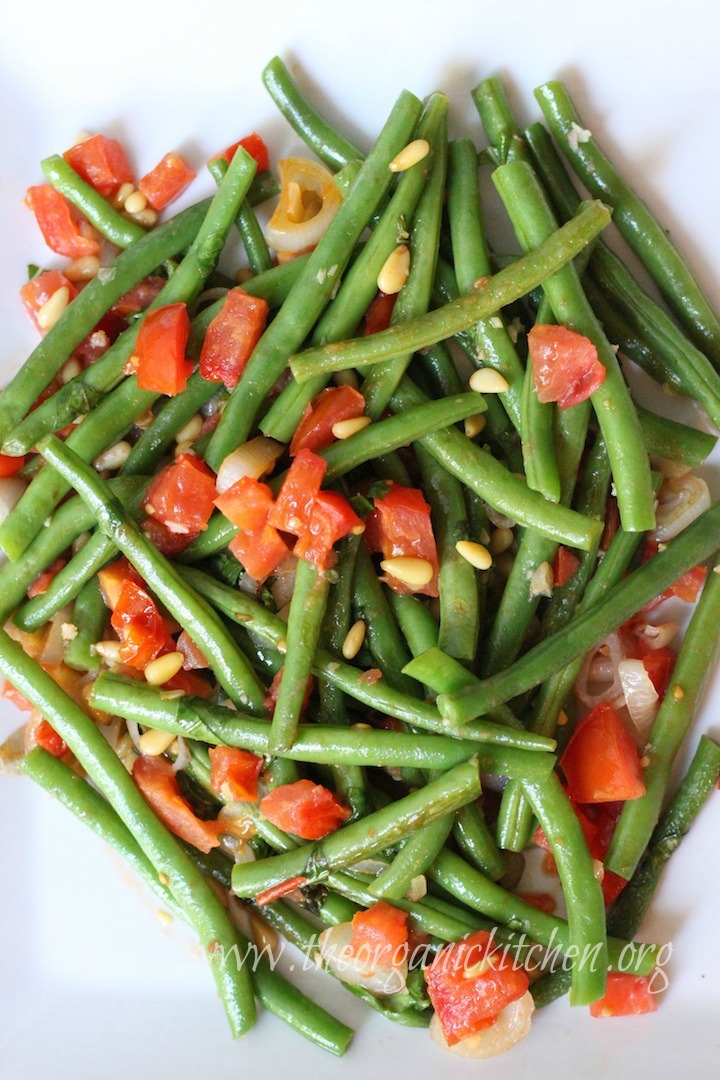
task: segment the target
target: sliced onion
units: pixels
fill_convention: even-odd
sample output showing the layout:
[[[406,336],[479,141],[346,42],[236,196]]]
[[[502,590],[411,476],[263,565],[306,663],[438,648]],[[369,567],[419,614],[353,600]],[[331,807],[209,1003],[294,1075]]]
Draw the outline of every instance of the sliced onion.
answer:
[[[417,902],[427,895],[427,880],[424,875],[420,874],[413,877],[405,894],[406,899],[413,903]]]
[[[327,929],[320,934],[318,941],[322,963],[340,980],[352,986],[360,986],[379,997],[389,996],[404,991],[406,987],[407,961],[398,966],[370,965],[363,957],[349,954],[347,950],[354,933],[351,923],[342,923]]]
[[[495,510],[489,503],[484,504],[487,516],[491,523],[498,528],[514,528],[518,522]]]
[[[172,768],[175,773],[185,768],[191,762],[191,756],[185,740],[182,736],[177,736],[176,740],[178,747],[178,751],[174,762]]]
[[[127,720],[126,723],[127,732],[136,750],[141,754],[140,743],[140,735],[139,724],[135,721],[131,720]]]
[[[257,436],[235,450],[224,459],[217,474],[217,491],[222,494],[241,478],[246,477],[258,480],[270,470],[285,449],[283,444],[263,436]]]
[[[542,596],[550,598],[553,594],[554,586],[554,575],[552,566],[546,561],[539,564],[533,571],[530,582],[530,600]]]
[[[290,603],[294,589],[297,566],[297,560],[296,556],[291,556],[282,563],[275,572],[270,588],[278,612]]]
[[[711,505],[711,499],[708,487],[703,479],[692,474],[676,478],[669,478],[664,481],[660,490],[656,529],[651,535],[656,540],[662,542],[674,538]]]
[[[618,672],[618,665],[624,658],[624,651],[618,633],[613,633],[587,655],[575,684],[575,691],[578,698],[587,708],[592,708],[601,701],[613,701],[623,693]]]
[[[534,1009],[534,1002],[529,990],[522,997],[503,1008],[492,1025],[473,1035],[451,1046],[447,1044],[437,1014],[433,1015],[429,1029],[430,1036],[439,1046],[460,1057],[482,1059],[493,1057],[509,1050],[529,1033]]]
[[[381,860],[369,858],[365,858],[352,865],[351,869],[353,872],[367,874],[377,876],[383,872],[388,868],[389,863]]]
[[[27,485],[23,480],[16,476],[0,479],[0,525],[2,524],[19,501],[25,490]]]
[[[618,672],[627,709],[641,739],[645,739],[654,720],[657,710],[659,697],[642,660],[626,659],[619,663]]]
[[[635,629],[635,633],[643,638],[645,644],[652,650],[657,650],[666,647],[673,640],[677,633],[680,625],[674,621],[661,624],[654,624],[648,623],[642,624],[638,624]]]
[[[66,641],[63,635],[62,627],[72,619],[72,606],[68,605],[56,613],[51,620],[39,663],[51,665],[60,664],[63,660]]]
[[[279,161],[278,166],[281,188],[279,202],[266,228],[266,238],[269,245],[279,252],[299,252],[317,245],[337,213],[342,202],[342,196],[335,185],[332,173],[322,165],[305,158],[287,158]]]
[[[691,470],[690,466],[664,458],[651,456],[651,462],[654,469],[665,477],[674,478],[682,477],[688,474]]]

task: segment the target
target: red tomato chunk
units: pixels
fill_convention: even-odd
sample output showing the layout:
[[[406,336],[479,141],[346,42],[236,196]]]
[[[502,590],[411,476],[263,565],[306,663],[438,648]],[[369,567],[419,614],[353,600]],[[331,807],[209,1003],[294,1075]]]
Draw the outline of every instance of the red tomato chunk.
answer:
[[[67,745],[50,724],[46,720],[42,720],[35,730],[34,735],[36,744],[56,758],[62,758],[68,751]]]
[[[50,249],[58,254],[72,259],[90,255],[97,255],[100,249],[97,242],[82,234],[79,224],[73,215],[70,203],[50,184],[32,187],[28,190],[25,201],[34,214],[44,238]]]
[[[136,345],[138,388],[172,396],[186,390],[188,378],[193,369],[193,364],[184,357],[190,330],[190,322],[185,303],[177,303],[152,309],[144,318],[137,337]]]
[[[336,440],[332,430],[335,424],[343,420],[356,418],[363,415],[365,407],[365,399],[361,393],[349,386],[328,387],[313,398],[311,403],[305,409],[303,416],[290,444],[290,455],[295,456],[301,448],[305,448],[317,453],[330,445]]]
[[[174,152],[170,152],[149,172],[138,182],[138,190],[144,195],[151,207],[157,211],[162,210],[180,195],[196,176],[195,172],[191,169],[180,155]]]
[[[111,618],[111,625],[121,639],[120,660],[130,666],[142,670],[152,660],[168,648],[173,648],[174,644],[168,634],[163,620],[152,598],[132,580],[124,580]]]
[[[66,162],[88,183],[107,199],[115,194],[123,183],[134,183],[134,176],[123,149],[118,141],[100,134],[94,135],[66,151],[63,156]]]
[[[576,802],[588,804],[631,800],[643,796],[646,790],[642,775],[639,753],[631,736],[610,704],[601,702],[578,724],[561,758],[560,766],[567,780],[569,794]]]
[[[366,540],[371,550],[381,552],[384,559],[402,556],[418,558],[430,562],[434,571],[431,581],[425,586],[418,588],[411,588],[390,575],[386,576],[387,584],[398,593],[417,592],[434,597],[438,597],[438,573],[439,567],[436,543],[432,527],[430,507],[419,490],[406,487],[393,483],[384,498],[374,500],[374,511],[366,521]]]
[[[163,524],[170,532],[184,535],[197,534],[206,528],[214,507],[216,490],[214,474],[203,461],[191,454],[181,454],[157,476],[150,486],[145,497],[144,505],[145,511]]]
[[[253,351],[264,331],[269,311],[269,304],[263,299],[254,297],[238,288],[229,291],[220,311],[210,323],[203,344],[200,358],[199,369],[202,376],[209,381],[224,383],[227,389],[232,390],[239,380]]]
[[[353,935],[346,950],[351,954],[358,956],[376,966],[398,965],[405,960],[408,950],[408,940],[407,913],[396,908],[381,900],[366,910],[357,912],[352,919]]]
[[[172,833],[206,854],[219,844],[217,823],[199,819],[183,797],[176,777],[169,761],[161,757],[140,756],[135,760],[132,773],[134,781],[145,799],[157,816]]]
[[[264,767],[264,759],[249,752],[231,747],[218,746],[209,748],[209,755],[211,764],[210,783],[213,790],[226,796],[231,800],[244,800],[258,802],[258,778]]]
[[[50,270],[37,275],[20,288],[20,295],[24,305],[34,324],[41,334],[48,333],[37,323],[37,314],[50,297],[61,288],[67,288],[70,301],[77,295],[77,289],[59,270]]]
[[[66,564],[66,560],[62,558],[58,558],[44,571],[43,571],[27,590],[27,594],[28,598],[32,598],[38,595],[45,593],[56,576]]]
[[[320,839],[339,828],[351,815],[351,811],[340,803],[336,796],[326,788],[307,780],[301,780],[294,783],[273,788],[260,802],[260,810],[264,817],[279,828],[307,840]]]
[[[538,398],[543,403],[556,402],[560,408],[566,408],[589,398],[605,380],[606,370],[599,360],[596,347],[585,337],[563,326],[539,324],[533,327],[528,335],[529,354]]]
[[[591,1016],[598,1018],[607,1018],[620,1016],[637,1015],[657,1011],[657,1000],[650,988],[652,976],[639,976],[626,973],[608,972],[605,997],[589,1005]]]
[[[253,132],[249,135],[241,139],[216,156],[215,160],[218,158],[224,158],[229,164],[232,160],[238,148],[242,146],[245,151],[256,160],[258,173],[266,171],[269,167],[269,156],[268,149],[264,141],[258,134]]]
[[[364,531],[364,525],[345,498],[338,493],[321,491],[314,499],[306,527],[300,536],[294,548],[294,554],[309,561],[320,571],[325,571],[337,563],[337,557],[333,549],[335,543],[350,533],[358,533]]]

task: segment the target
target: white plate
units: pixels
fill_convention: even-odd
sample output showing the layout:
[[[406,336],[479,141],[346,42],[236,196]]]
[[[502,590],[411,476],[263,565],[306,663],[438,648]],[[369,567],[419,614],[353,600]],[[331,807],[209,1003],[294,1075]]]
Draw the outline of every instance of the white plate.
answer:
[[[277,52],[298,65],[304,87],[363,145],[369,144],[403,85],[422,95],[438,87],[451,93],[454,132],[481,136],[467,92],[483,76],[498,71],[506,75],[522,118],[535,118],[531,88],[554,75],[567,79],[588,123],[683,247],[711,298],[720,303],[720,227],[717,208],[719,82],[714,14],[703,0],[675,4],[606,0],[604,4],[451,2],[275,3],[129,4],[36,2],[6,6],[0,54],[0,87],[3,103],[1,317],[4,379],[36,341],[16,295],[28,261],[51,262],[22,199],[26,187],[40,179],[39,159],[69,146],[81,127],[121,137],[143,171],[174,147],[196,164],[251,129],[262,132],[276,157],[296,144],[259,83],[262,64]],[[123,1076],[234,1077],[238,1075],[365,1078],[371,1070],[435,1077],[489,1072],[501,1079],[531,1069],[535,1077],[716,1076],[720,987],[716,901],[720,888],[720,865],[715,854],[720,812],[716,796],[666,873],[642,937],[674,943],[669,989],[657,1014],[634,1020],[597,1021],[561,1002],[537,1016],[531,1036],[510,1055],[485,1066],[466,1064],[440,1052],[422,1032],[404,1030],[373,1016],[329,979],[312,979],[319,998],[359,1030],[353,1047],[341,1064],[308,1045],[267,1015],[241,1044],[230,1041],[209,974],[190,937],[181,927],[166,928],[156,915],[156,902],[91,834],[28,782],[3,777],[0,786],[0,960],[1,982],[0,1075],[12,1080],[51,1074],[56,1080]],[[720,702],[717,678],[696,727],[709,728]],[[0,735],[15,727],[19,716],[2,703]],[[203,177],[192,193],[212,189]]]

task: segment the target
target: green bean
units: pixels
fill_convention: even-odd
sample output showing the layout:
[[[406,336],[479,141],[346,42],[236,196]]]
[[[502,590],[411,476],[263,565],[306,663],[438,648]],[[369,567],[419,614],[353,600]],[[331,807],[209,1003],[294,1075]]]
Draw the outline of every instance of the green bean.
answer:
[[[285,753],[292,747],[297,732],[303,701],[320,632],[330,586],[327,577],[311,563],[299,558],[288,619],[287,630],[287,644],[282,676],[272,720],[269,742],[270,752],[274,755]]]
[[[256,415],[273,384],[286,367],[288,355],[299,347],[330,299],[330,295],[344,272],[353,250],[368,222],[389,187],[393,175],[387,166],[414,129],[422,105],[412,94],[402,92],[375,146],[363,165],[357,181],[343,202],[327,231],[311,255],[299,279],[275,319],[266,330],[255,349],[208,445],[206,459],[211,466],[217,468],[228,453],[245,440],[255,421]]]
[[[94,512],[100,528],[128,558],[170,612],[190,633],[207,658],[220,683],[236,704],[247,704],[252,710],[261,711],[264,707],[265,691],[224,625],[205,599],[195,593],[178,575],[175,569],[130,518],[126,516],[106,483],[66,445],[53,436],[43,442],[41,452],[66,480],[73,485],[83,500]]]
[[[476,445],[460,432],[451,428],[444,431],[429,434],[420,441],[445,469],[501,513],[551,539],[585,550],[589,548],[602,529],[598,524],[561,505],[551,503],[530,488],[517,476],[505,469],[493,456]],[[391,403],[393,412],[404,412],[426,403],[428,398],[405,376]]]
[[[611,463],[621,518],[629,531],[644,531],[654,526],[655,516],[649,465],[637,416],[614,352],[586,299],[575,266],[567,266],[562,274],[549,278],[543,285],[558,321],[590,339],[606,372],[604,381],[591,398],[606,444]],[[524,162],[518,161],[496,169],[493,178],[523,245],[534,247],[551,235],[555,225],[554,217],[531,167]]]
[[[254,212],[246,200],[241,204],[236,217],[236,226],[240,234],[250,266],[254,274],[258,275],[271,269],[273,262],[260,225]],[[228,162],[221,156],[208,161],[208,168],[213,178],[219,186],[228,168]]]
[[[720,639],[717,630],[720,619],[720,572],[711,571],[685,635],[672,676],[670,689],[663,700],[649,734],[645,752],[650,762],[643,771],[646,794],[624,805],[606,860],[607,868],[627,879],[633,874],[648,843],[659,817],[673,764],[691,723],[713,665],[720,651]]]
[[[238,206],[247,191],[256,167],[254,160],[243,150],[239,150],[181,264],[152,303],[148,311],[176,302],[191,303],[199,294],[208,275],[214,270]],[[109,390],[121,380],[125,366],[133,352],[142,322],[141,318],[121,335],[102,357],[45,402],[13,432],[9,441],[21,454],[36,445],[43,435],[56,431],[77,416],[87,414]]]
[[[483,681],[478,687],[465,690],[453,695],[441,695],[437,706],[455,723],[462,723],[540,684],[615,631],[629,618],[700,562],[712,555],[716,551],[720,508],[719,502],[703,513],[651,560],[609,589],[600,601],[579,615],[559,632],[541,642],[505,671]]]
[[[93,330],[101,318],[118,299],[165,261],[184,250],[195,237],[209,206],[209,199],[183,212],[143,237],[129,250],[118,255],[104,272],[87,284],[31,353],[18,373],[12,378],[0,396],[0,442],[5,444],[10,433],[28,412],[33,404],[63,366],[74,350]],[[6,443],[5,452],[21,453],[13,443]]]
[[[18,561],[12,564],[6,562],[0,570],[0,620],[3,624],[10,613],[22,601],[26,600],[27,589],[46,568],[74,542],[80,534],[94,525],[94,516],[77,497],[69,500],[60,507]],[[139,479],[112,480],[111,489],[116,497],[125,503],[133,502],[147,482]],[[20,629],[27,629],[22,620],[18,625]],[[34,628],[44,624],[45,620]],[[42,595],[35,599],[42,600]]]
[[[716,366],[720,366],[720,323],[683,258],[663,228],[657,222],[645,204],[626,182],[622,181],[594,138],[571,147],[568,134],[574,124],[584,127],[565,85],[559,82],[550,82],[536,89],[536,96],[547,122],[566,155],[588,189],[614,209],[614,221],[624,238],[641,260],[680,321]]]
[[[437,623],[428,605],[412,594],[398,594],[391,590],[387,597],[389,601],[397,622],[405,638],[411,653],[415,656],[437,646],[439,630]]]
[[[569,223],[561,227],[549,241],[490,279],[483,287],[463,296],[441,308],[368,337],[310,349],[290,359],[291,372],[300,383],[315,375],[385,361],[435,344],[469,327],[529,292],[572,259],[605,227],[609,220],[609,212],[599,203],[592,203]]]
[[[369,892],[375,897],[392,901],[404,898],[415,877],[423,875],[443,848],[453,825],[453,813],[436,819],[411,835],[406,841],[388,868],[380,873],[369,887]]]
[[[717,437],[710,434],[654,413],[638,405],[638,412],[645,442],[649,452],[653,456],[668,459],[692,467],[701,466],[717,444]]]
[[[333,128],[307,102],[283,61],[277,55],[267,64],[262,73],[263,83],[280,111],[296,132],[327,166],[336,171],[354,159],[364,157],[360,150]]]
[[[523,460],[526,479],[529,486],[538,491],[547,499],[558,503],[561,493],[561,483],[553,440],[555,409],[552,403],[544,403],[539,401],[531,362],[527,363],[523,384],[521,400],[521,423]]]
[[[395,619],[382,586],[378,579],[367,547],[362,543],[358,548],[355,564],[354,587],[354,606],[357,617],[364,620],[366,628],[366,642],[373,660],[382,673],[384,681],[404,694],[415,695],[418,688],[415,682],[401,671],[410,660],[410,654]]]
[[[141,225],[125,217],[102,195],[79,175],[75,171],[60,155],[53,155],[41,161],[41,168],[47,180],[64,196],[75,205],[93,226],[114,245],[121,248],[127,248],[145,237],[146,231]]]
[[[63,658],[65,664],[71,668],[81,671],[97,671],[99,667],[99,659],[92,647],[99,641],[103,639],[108,610],[97,579],[92,577],[81,589],[74,604],[73,621],[76,631],[75,635],[65,646]]]
[[[481,120],[482,125],[491,147],[491,153],[496,164],[505,164],[509,159],[521,132],[509,106],[502,81],[499,77],[495,76],[483,80],[470,92]]]
[[[469,862],[492,880],[500,879],[506,872],[506,861],[488,827],[480,804],[476,802],[468,805],[457,811],[453,828],[453,836],[460,851]]]
[[[426,786],[357,821],[351,823],[314,844],[306,844],[292,851],[247,864],[235,866],[232,879],[233,889],[240,897],[253,897],[290,879],[303,875],[309,884],[324,881],[330,872],[349,866],[403,839],[420,826],[428,823],[477,797],[480,787],[477,763],[472,760],[454,768]]]
[[[174,898],[197,933],[208,956],[233,1034],[236,1038],[251,1026],[256,1017],[248,967],[228,961],[228,953],[237,942],[236,934],[220,902],[173,837],[150,809],[124,766],[93,722],[38,664],[25,655],[21,647],[0,630],[0,670],[51,724],[75,755],[80,764],[126,825],[149,860],[160,880],[166,879]]]

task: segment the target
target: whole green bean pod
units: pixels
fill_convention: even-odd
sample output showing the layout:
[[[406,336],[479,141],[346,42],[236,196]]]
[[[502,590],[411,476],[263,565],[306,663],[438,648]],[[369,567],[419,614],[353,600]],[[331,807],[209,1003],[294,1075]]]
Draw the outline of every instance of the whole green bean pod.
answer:
[[[239,208],[235,221],[239,233],[253,274],[258,275],[271,269],[273,262],[262,229],[252,208],[245,199]],[[221,156],[208,161],[208,168],[219,187],[228,167],[228,162]]]

